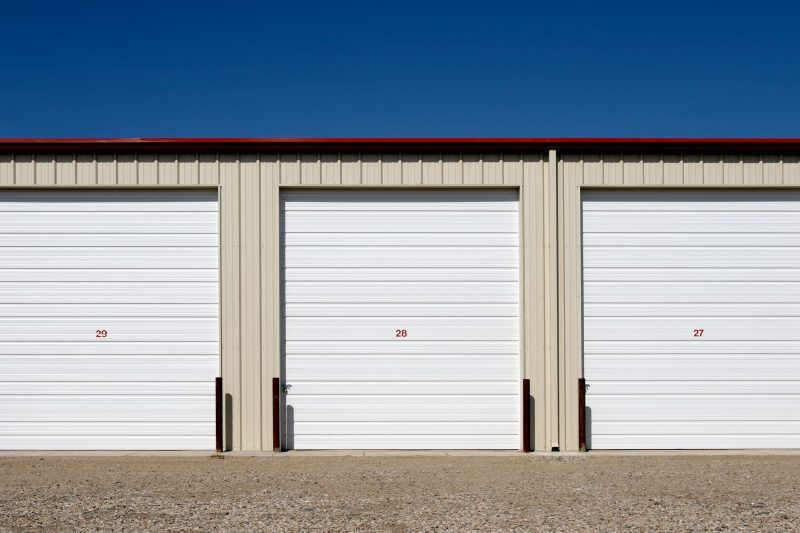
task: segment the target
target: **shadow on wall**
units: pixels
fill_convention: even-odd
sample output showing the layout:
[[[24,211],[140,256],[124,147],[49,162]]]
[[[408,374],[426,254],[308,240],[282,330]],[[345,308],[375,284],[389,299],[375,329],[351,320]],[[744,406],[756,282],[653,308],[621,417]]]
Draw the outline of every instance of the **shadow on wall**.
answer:
[[[592,449],[592,430],[591,432],[592,424],[592,410],[588,405],[585,409],[585,439],[586,451]]]
[[[233,410],[232,405],[232,394],[225,394],[224,403],[224,419],[225,423],[224,432],[225,437],[224,448],[228,452],[233,449],[233,433],[232,414]]]
[[[285,442],[285,449],[290,450],[294,449],[294,408],[290,405],[286,405],[286,419]]]

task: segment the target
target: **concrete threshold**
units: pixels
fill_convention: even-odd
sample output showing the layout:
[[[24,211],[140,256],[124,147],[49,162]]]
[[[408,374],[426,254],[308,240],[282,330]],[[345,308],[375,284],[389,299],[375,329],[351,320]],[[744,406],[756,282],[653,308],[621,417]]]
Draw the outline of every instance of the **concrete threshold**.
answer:
[[[22,450],[0,451],[0,457],[227,457],[407,457],[431,456],[446,457],[510,457],[521,456],[557,458],[562,457],[580,457],[584,458],[603,457],[726,456],[800,456],[800,449],[749,449],[745,450],[591,450],[587,452],[560,452],[540,451],[527,454],[513,450],[322,450],[294,450],[277,453],[270,451],[229,451],[221,454],[212,450],[206,451],[141,451],[137,450],[99,451],[88,450],[82,451],[52,451],[48,450],[36,451]]]
[[[194,450],[172,451],[163,450],[165,451],[113,450],[109,451],[97,450],[81,450],[75,451],[71,450],[41,451],[0,451],[0,457],[138,457],[209,457],[219,455],[216,451],[198,451]]]
[[[737,449],[733,450],[590,450],[587,452],[574,452],[580,455],[584,455],[588,457],[597,456],[630,456],[635,457],[660,456],[753,456],[800,455],[800,449]],[[553,455],[559,455],[557,452]]]

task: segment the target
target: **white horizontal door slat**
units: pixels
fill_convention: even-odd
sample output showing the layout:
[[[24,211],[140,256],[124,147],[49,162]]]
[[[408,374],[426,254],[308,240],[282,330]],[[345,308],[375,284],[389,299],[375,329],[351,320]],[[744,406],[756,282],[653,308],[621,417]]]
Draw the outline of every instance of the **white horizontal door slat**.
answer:
[[[761,191],[588,191],[583,193],[583,281],[584,375],[589,386],[587,393],[589,445],[594,448],[800,448],[800,253],[800,194],[795,191]]]
[[[470,211],[466,208],[462,211],[428,211],[412,210],[406,211],[384,210],[358,211],[285,211],[285,224],[296,232],[341,233],[347,232],[394,233],[403,228],[412,233],[424,233],[428,231],[460,233],[509,233],[509,229],[518,223],[518,214],[514,211]]]
[[[286,305],[286,316],[301,317],[323,317],[327,316],[338,317],[352,312],[356,308],[365,312],[369,317],[454,317],[487,316],[510,317],[518,315],[518,306],[511,304],[467,304],[461,303],[437,304],[368,303],[299,303]]]
[[[150,268],[142,269],[120,268],[71,268],[54,267],[50,268],[11,268],[3,269],[3,282],[80,282],[89,283],[122,281],[127,282],[215,282],[218,278],[218,271],[214,268]]]
[[[386,246],[382,247],[356,246],[337,247],[320,245],[321,246],[294,246],[285,248],[286,264],[293,268],[304,267],[317,267],[323,264],[331,268],[395,268],[402,267],[425,268],[502,268],[518,259],[519,253],[518,247],[510,246],[498,246],[494,247],[484,246]]]
[[[137,191],[131,190],[77,191],[3,191],[0,195],[0,400],[0,449],[212,449],[214,445],[214,379],[219,369],[218,250],[218,207],[216,191]]]
[[[283,193],[285,378],[290,388],[286,398],[286,445],[290,448],[429,448],[518,448],[520,443],[519,392],[519,218],[517,192],[512,190],[470,190],[464,191],[294,191]]]
[[[180,233],[197,234],[216,233],[218,229],[218,220],[213,211],[199,212],[146,211],[138,212],[128,211],[116,212],[111,205],[108,211],[69,211],[61,212],[39,211],[28,213],[21,211],[0,212],[0,234],[38,234],[42,233],[57,234],[73,234],[77,233],[96,234],[118,233],[123,234],[139,234],[144,233],[169,234]]]

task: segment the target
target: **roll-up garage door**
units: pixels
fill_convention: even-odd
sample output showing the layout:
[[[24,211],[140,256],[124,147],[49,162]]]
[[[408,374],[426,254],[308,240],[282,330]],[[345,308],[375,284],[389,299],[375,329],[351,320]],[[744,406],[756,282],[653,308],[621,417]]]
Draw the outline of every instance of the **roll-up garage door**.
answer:
[[[800,194],[796,191],[596,191],[583,193],[584,360],[592,448],[800,448]]]
[[[285,320],[286,444],[290,448],[516,449],[520,446],[519,267],[519,217],[517,192],[509,190],[431,191],[291,191],[282,196],[284,231]]]
[[[214,449],[214,378],[218,373],[218,212],[216,191],[7,191],[0,194],[0,449]]]

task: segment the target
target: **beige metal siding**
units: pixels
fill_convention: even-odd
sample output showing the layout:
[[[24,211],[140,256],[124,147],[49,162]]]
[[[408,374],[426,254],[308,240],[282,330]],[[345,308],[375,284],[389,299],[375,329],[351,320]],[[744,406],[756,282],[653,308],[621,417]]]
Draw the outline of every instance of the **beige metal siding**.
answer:
[[[624,154],[583,154],[565,153],[558,158],[559,208],[558,222],[559,232],[558,260],[561,277],[558,281],[559,299],[558,311],[559,315],[559,402],[562,408],[559,414],[559,432],[562,442],[561,449],[577,450],[578,443],[577,381],[582,375],[582,331],[581,232],[580,217],[581,211],[580,188],[585,186],[678,187],[773,186],[800,186],[800,157],[796,154]]]
[[[548,449],[558,438],[557,431],[545,426],[545,422],[558,420],[558,403],[545,397],[557,390],[556,347],[554,314],[556,263],[548,263],[547,251],[555,249],[556,210],[545,198],[555,199],[555,172],[544,154],[379,154],[375,153],[273,154],[151,154],[0,154],[0,186],[102,186],[220,186],[221,234],[221,370],[226,395],[230,397],[232,416],[226,422],[226,444],[237,450],[270,450],[272,443],[271,378],[280,375],[280,270],[279,186],[381,186],[400,187],[453,186],[521,186],[522,247],[523,375],[531,379],[534,401],[533,444],[536,449]],[[552,356],[545,365],[545,352]]]

